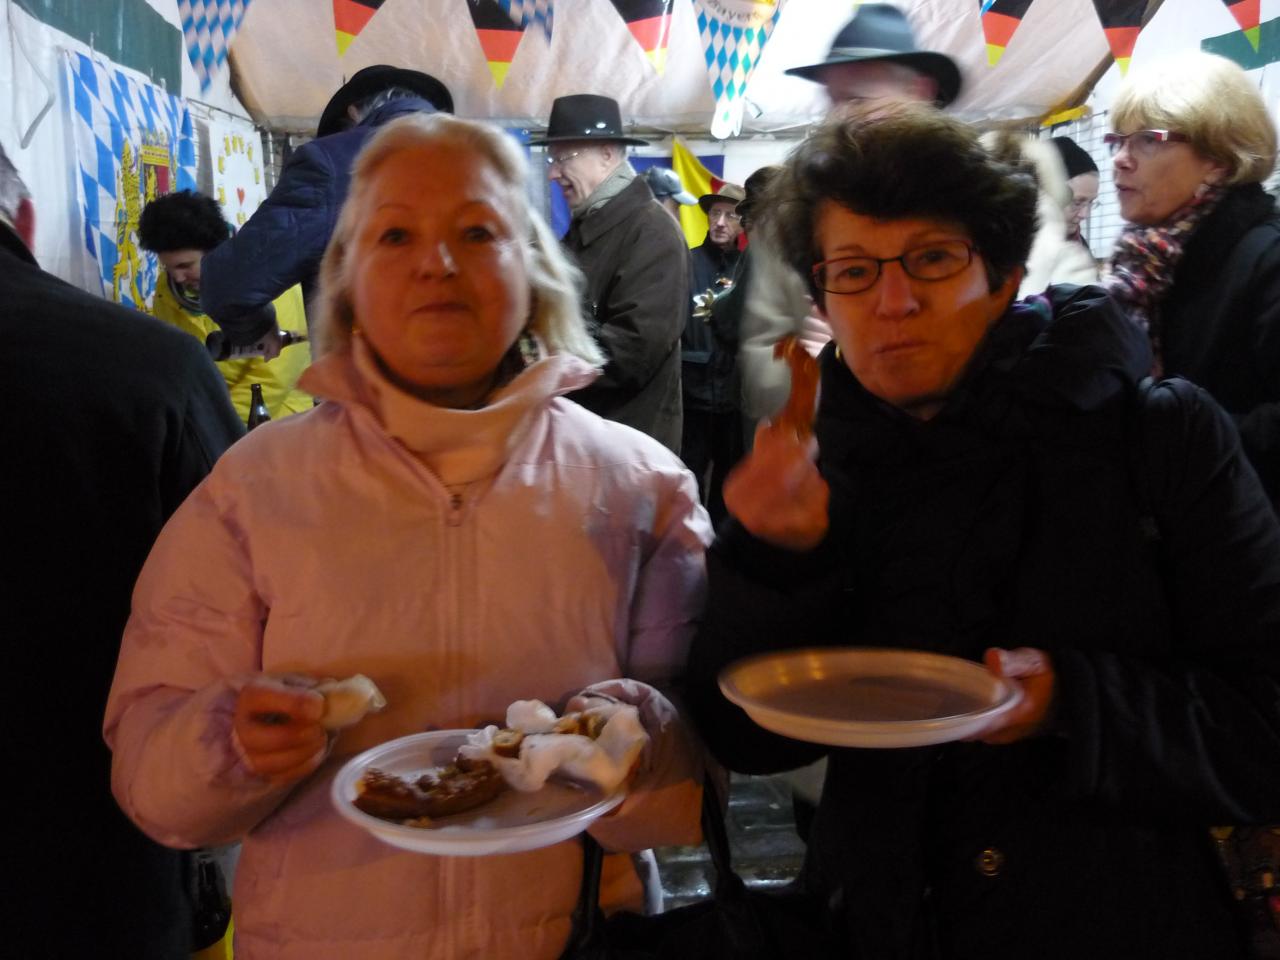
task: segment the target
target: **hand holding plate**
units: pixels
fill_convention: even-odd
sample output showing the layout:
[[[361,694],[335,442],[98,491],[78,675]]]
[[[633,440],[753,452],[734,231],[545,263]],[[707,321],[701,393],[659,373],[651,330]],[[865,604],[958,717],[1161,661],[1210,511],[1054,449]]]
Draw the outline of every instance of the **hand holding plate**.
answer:
[[[994,675],[1011,680],[1021,688],[1023,694],[1021,701],[975,738],[992,745],[1011,743],[1040,734],[1051,711],[1055,694],[1056,678],[1050,657],[1042,650],[1024,647],[1011,650],[988,648],[984,655],[984,663]]]

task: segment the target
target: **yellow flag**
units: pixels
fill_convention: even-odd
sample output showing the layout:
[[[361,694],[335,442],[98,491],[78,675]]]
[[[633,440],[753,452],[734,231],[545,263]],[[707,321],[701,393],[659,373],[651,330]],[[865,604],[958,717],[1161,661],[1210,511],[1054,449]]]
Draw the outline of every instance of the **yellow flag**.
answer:
[[[725,183],[704,166],[679,140],[675,138],[672,145],[672,167],[680,178],[685,190],[695,197],[699,197],[716,192]],[[708,226],[706,215],[699,206],[681,206],[679,212],[681,224],[688,246],[692,248],[701,245],[706,237]]]

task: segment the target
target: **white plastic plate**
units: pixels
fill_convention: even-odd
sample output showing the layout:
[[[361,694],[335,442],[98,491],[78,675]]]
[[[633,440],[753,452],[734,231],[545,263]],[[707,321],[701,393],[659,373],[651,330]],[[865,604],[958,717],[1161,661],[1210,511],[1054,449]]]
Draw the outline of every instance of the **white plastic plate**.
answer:
[[[356,785],[367,768],[376,767],[387,773],[403,777],[420,775],[428,769],[448,765],[473,730],[446,730],[406,736],[369,749],[347,762],[332,782],[331,799],[340,815],[384,842],[414,852],[451,856],[481,856],[525,851],[555,844],[583,832],[592,822],[621,803],[625,792],[608,795],[552,781],[536,792],[522,793],[509,789],[490,802],[471,811],[434,821],[431,827],[413,827],[373,817],[355,807]]]
[[[1022,699],[1020,687],[992,674],[981,664],[951,656],[918,651],[868,648],[819,648],[763,654],[733,663],[720,672],[719,685],[726,698],[743,708],[760,727],[792,738],[833,746],[879,748],[912,747],[959,740],[979,733]]]

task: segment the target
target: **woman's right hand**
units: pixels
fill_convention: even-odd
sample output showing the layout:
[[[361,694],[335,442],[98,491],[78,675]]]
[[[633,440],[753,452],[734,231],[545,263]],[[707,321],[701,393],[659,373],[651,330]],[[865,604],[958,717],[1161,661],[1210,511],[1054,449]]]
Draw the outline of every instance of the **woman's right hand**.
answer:
[[[757,428],[753,449],[728,475],[723,486],[723,497],[727,510],[754,536],[776,546],[797,551],[809,550],[817,546],[827,534],[829,488],[814,462],[817,451],[816,439],[810,433],[803,436],[780,424],[764,423]]]
[[[253,678],[240,690],[235,706],[233,729],[242,758],[251,771],[277,785],[287,785],[303,778],[318,768],[328,753],[329,737],[320,722],[325,706],[324,697],[298,680],[262,676]]]

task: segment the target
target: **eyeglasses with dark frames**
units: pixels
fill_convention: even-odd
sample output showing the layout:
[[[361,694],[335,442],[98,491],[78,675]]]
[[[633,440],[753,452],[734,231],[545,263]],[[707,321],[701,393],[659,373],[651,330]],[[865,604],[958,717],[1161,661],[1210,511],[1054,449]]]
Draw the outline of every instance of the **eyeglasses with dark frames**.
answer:
[[[815,264],[811,272],[815,286],[829,293],[840,294],[854,294],[864,292],[876,284],[885,264],[897,262],[908,276],[914,279],[928,282],[944,280],[961,273],[973,261],[973,247],[965,241],[936,241],[913,248],[896,257],[880,258],[855,256],[834,258]]]
[[[1149,157],[1157,151],[1160,144],[1174,142],[1189,142],[1190,138],[1185,134],[1159,129],[1145,129],[1130,134],[1106,133],[1103,139],[1113,157],[1117,155],[1127,144],[1131,155],[1141,157]]]

